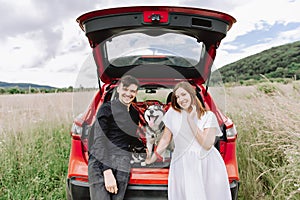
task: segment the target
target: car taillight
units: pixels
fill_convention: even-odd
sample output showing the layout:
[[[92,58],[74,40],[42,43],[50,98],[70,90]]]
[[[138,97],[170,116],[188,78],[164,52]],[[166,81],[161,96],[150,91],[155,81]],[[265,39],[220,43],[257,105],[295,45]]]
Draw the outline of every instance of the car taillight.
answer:
[[[71,132],[72,136],[79,136],[82,138],[80,139],[84,139],[88,138],[89,133],[90,133],[91,128],[92,127],[87,124],[88,123],[82,122],[74,121],[71,128]]]
[[[74,122],[71,129],[71,133],[76,135],[80,135],[81,136],[83,132],[83,127],[79,125],[78,125]]]
[[[234,125],[230,128],[226,129],[226,136],[229,137],[235,137],[237,135],[237,131]]]
[[[83,132],[83,128],[84,122],[82,119],[82,114],[79,114],[75,119],[73,122],[71,129],[71,134],[74,135],[81,136]]]
[[[77,140],[81,140],[81,146],[82,152],[87,163],[88,159],[88,137],[91,130],[91,126],[87,125],[85,122],[81,123],[79,123],[76,121],[73,122],[71,129],[71,135],[73,139]]]

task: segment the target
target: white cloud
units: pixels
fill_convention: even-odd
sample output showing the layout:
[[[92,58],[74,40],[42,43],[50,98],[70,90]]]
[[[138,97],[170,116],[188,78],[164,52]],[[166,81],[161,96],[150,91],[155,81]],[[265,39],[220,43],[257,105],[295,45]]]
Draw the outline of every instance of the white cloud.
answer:
[[[37,33],[29,33],[31,34],[20,35],[13,38],[10,37],[6,39],[6,40],[1,46],[0,51],[2,59],[0,59],[0,69],[3,70],[7,69],[8,70],[15,70],[21,67],[29,68],[35,64],[38,60],[43,60],[44,52],[42,47],[38,48],[41,42],[39,38],[40,37],[36,37]],[[32,40],[32,38],[36,38],[36,40]]]
[[[261,23],[265,23],[271,26],[277,22],[281,22],[285,24],[293,22],[300,22],[299,7],[300,9],[300,1],[291,2],[287,0],[275,0],[277,1],[269,0],[256,0],[248,1],[244,0],[241,4],[230,11],[230,14],[234,16],[237,20],[237,22],[232,28],[225,41],[232,41],[238,36],[243,35],[250,32],[254,30],[266,28]]]
[[[291,40],[296,41],[300,40],[300,27],[299,27],[296,29],[292,30],[279,33],[278,38],[278,39],[280,42],[280,43],[284,42],[282,43],[287,43],[291,41]]]
[[[30,83],[43,85],[47,85],[55,87],[64,87],[73,86],[75,83],[75,79],[76,81],[77,74],[68,73],[64,72],[50,72],[46,71],[42,72],[40,70],[34,69],[25,69],[27,70],[17,71],[6,71],[6,76],[11,77],[8,79],[4,78],[6,77],[1,77],[1,81],[7,82],[22,83]]]

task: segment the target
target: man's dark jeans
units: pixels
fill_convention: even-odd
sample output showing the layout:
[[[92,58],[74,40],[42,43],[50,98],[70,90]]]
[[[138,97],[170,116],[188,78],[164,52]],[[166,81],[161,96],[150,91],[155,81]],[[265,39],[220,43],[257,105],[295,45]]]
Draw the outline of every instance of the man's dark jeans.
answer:
[[[128,156],[121,156],[113,155],[112,158],[112,169],[117,182],[118,192],[117,194],[113,194],[108,192],[105,187],[104,179],[103,174],[101,168],[101,163],[95,159],[96,158],[91,155],[90,154],[88,165],[89,187],[91,200],[123,200],[127,187],[129,179],[130,171],[130,157]]]

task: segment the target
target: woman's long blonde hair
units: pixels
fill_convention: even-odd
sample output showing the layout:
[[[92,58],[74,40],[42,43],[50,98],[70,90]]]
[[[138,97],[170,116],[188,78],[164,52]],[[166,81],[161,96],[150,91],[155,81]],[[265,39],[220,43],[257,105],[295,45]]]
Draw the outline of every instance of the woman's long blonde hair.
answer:
[[[190,94],[191,98],[191,105],[194,105],[196,106],[197,117],[200,119],[201,116],[203,116],[206,110],[202,105],[199,99],[197,98],[196,91],[190,83],[183,81],[185,82],[180,82],[176,84],[173,90],[172,96],[171,99],[171,105],[175,111],[181,112],[182,108],[178,105],[177,100],[175,93],[177,90],[177,89],[181,88],[185,90]],[[192,109],[192,107],[190,106],[188,110],[190,112]]]

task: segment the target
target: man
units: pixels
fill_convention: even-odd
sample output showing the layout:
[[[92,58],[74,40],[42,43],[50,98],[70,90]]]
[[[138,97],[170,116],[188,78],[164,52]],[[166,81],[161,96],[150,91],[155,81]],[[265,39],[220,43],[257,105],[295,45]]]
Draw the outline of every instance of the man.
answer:
[[[90,189],[90,195],[92,200],[123,200],[129,179],[130,167],[130,155],[129,148],[133,145],[141,145],[141,143],[136,136],[136,134],[139,122],[139,113],[131,104],[136,97],[139,84],[138,80],[132,76],[126,75],[121,78],[120,83],[117,88],[118,95],[118,99],[103,103],[97,114],[97,118],[95,122],[93,144],[90,149],[90,153],[88,166],[88,170]]]

